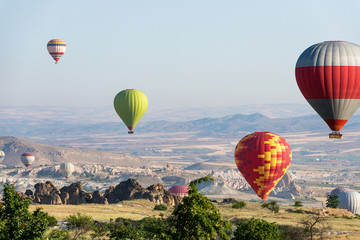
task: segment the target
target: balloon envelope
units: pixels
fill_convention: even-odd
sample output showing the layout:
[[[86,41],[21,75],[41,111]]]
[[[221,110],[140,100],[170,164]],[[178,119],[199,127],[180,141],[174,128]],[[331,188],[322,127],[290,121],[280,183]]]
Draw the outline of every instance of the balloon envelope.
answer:
[[[60,59],[64,54],[66,49],[66,44],[63,40],[59,39],[53,39],[48,42],[47,47],[49,54],[54,58],[56,65]]]
[[[349,192],[353,190],[347,188],[339,187],[340,188],[336,188],[331,191],[330,195],[338,195],[343,192]]]
[[[247,181],[258,196],[265,201],[270,193],[285,174],[290,164],[292,156],[291,149],[288,143],[281,136],[268,132],[256,132],[242,138],[237,145],[235,149],[235,162],[240,172]]]
[[[148,100],[145,94],[138,90],[132,89],[127,89],[120,92],[115,96],[114,103],[114,107],[117,113],[124,123],[128,128],[130,130],[129,133],[132,133],[132,131],[138,122],[146,112],[148,105]]]
[[[175,185],[168,189],[169,192],[175,195],[182,197],[187,196],[189,188],[188,186],[182,185]]]
[[[0,150],[0,163],[4,160],[5,156],[5,153],[4,152]]]
[[[67,180],[70,177],[74,170],[74,165],[71,163],[62,163],[60,166],[60,171]]]
[[[298,86],[300,90],[305,98],[313,108],[324,120],[333,131],[339,131],[353,114],[360,107],[360,46],[348,42],[336,41],[329,41],[313,45],[306,49],[300,56],[296,64],[295,74]]]
[[[338,206],[338,207],[343,209],[347,209],[354,214],[360,215],[360,193],[356,192],[343,192],[338,195],[339,197],[338,199],[340,202]]]
[[[31,153],[23,153],[21,156],[21,160],[23,164],[27,167],[31,166],[31,165],[35,160],[35,156]]]

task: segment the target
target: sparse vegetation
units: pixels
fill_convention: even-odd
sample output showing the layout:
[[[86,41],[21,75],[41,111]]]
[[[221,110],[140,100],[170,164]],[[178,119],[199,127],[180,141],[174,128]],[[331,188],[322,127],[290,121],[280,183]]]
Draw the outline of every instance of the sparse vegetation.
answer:
[[[303,205],[303,203],[301,201],[297,200],[294,202],[294,207],[302,207]]]
[[[236,201],[232,203],[232,208],[238,209],[242,209],[242,208],[246,207],[246,202],[244,201]]]
[[[165,211],[167,210],[167,206],[164,204],[157,204],[159,205],[155,205],[154,210]]]
[[[84,214],[78,213],[75,215],[71,215],[65,219],[67,223],[66,222],[67,229],[73,233],[72,239],[76,240],[94,228],[94,225],[93,220],[91,216]]]
[[[261,205],[262,208],[268,208],[271,212],[278,213],[280,208],[277,202],[278,201],[271,200],[273,201],[268,202],[270,203],[266,202],[263,202]]]

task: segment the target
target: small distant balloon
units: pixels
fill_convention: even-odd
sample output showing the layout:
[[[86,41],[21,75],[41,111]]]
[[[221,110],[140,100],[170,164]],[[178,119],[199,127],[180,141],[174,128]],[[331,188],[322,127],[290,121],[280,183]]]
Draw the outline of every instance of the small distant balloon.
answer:
[[[138,90],[134,89],[127,89],[120,92],[115,96],[114,103],[114,107],[117,113],[129,130],[128,133],[132,135],[134,129],[136,125],[145,113],[147,109],[148,105],[148,100],[145,94]]]
[[[5,156],[5,153],[4,152],[0,150],[0,163],[4,160]]]
[[[53,39],[48,42],[47,47],[49,53],[53,58],[55,60],[55,64],[57,64],[60,59],[64,54],[66,49],[66,44],[63,40],[59,39]]]
[[[291,149],[288,143],[280,136],[270,132],[256,132],[246,136],[240,140],[235,149],[235,162],[240,172],[250,185],[257,195],[265,201],[270,193],[285,174],[290,164],[292,156]]]
[[[21,160],[22,162],[27,168],[30,167],[35,160],[35,156],[31,153],[23,153],[21,156]]]
[[[188,194],[189,187],[184,185],[175,185],[168,189],[169,192],[175,195],[182,197],[187,196]]]
[[[65,178],[68,179],[74,171],[74,165],[71,163],[62,163],[60,166],[60,171]]]

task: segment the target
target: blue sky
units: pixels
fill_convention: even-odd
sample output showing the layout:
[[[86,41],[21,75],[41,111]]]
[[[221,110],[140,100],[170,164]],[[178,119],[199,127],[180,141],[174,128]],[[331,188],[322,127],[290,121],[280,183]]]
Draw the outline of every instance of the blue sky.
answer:
[[[206,0],[160,1],[155,0],[119,1],[52,1],[0,0],[0,105],[92,106],[96,107],[112,105],[114,96],[123,89],[134,88],[141,90],[148,96],[150,108],[227,106],[276,103],[306,103],[297,86],[294,74],[295,63],[300,54],[310,45],[327,40],[346,40],[360,45],[359,15],[360,1],[219,1]],[[56,66],[46,49],[47,42],[52,38],[61,38],[68,44],[66,53]]]

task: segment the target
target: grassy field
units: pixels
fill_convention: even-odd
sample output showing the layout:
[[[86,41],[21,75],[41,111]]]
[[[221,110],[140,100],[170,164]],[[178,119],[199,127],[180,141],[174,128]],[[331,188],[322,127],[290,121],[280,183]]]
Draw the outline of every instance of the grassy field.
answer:
[[[168,217],[171,213],[173,209],[171,206],[167,211],[157,211],[153,210],[155,204],[145,200],[136,200],[132,201],[124,201],[120,203],[107,205],[97,204],[69,205],[31,205],[30,210],[33,211],[36,207],[40,207],[46,212],[55,217],[60,221],[64,221],[67,216],[78,212],[89,215],[95,220],[104,221],[108,221],[110,218],[115,219],[119,217],[125,218],[129,218],[134,220],[138,220],[148,216],[159,216],[161,213]],[[280,225],[298,226],[301,219],[311,216],[311,213],[315,211],[313,208],[301,207],[307,213],[291,213],[290,211],[295,209],[294,207],[286,206],[281,206],[278,214],[272,213],[270,210],[261,208],[260,203],[255,203],[247,202],[247,206],[242,209],[233,209],[231,204],[226,204],[220,203],[216,204],[220,211],[223,218],[233,222],[238,219],[255,217],[264,219],[270,222],[274,222]],[[328,219],[327,221],[332,229],[333,234],[336,234],[335,239],[360,239],[360,219],[348,217],[352,215],[347,210],[337,209],[328,209]]]

